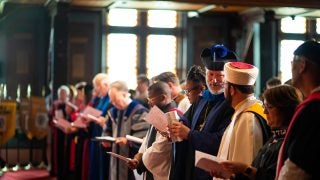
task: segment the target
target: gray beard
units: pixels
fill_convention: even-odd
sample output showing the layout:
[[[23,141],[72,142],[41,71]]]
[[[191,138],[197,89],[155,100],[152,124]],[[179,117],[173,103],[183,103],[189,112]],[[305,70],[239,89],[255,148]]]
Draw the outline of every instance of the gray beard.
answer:
[[[224,88],[220,89],[222,90],[216,91],[212,91],[209,87],[208,90],[209,90],[211,94],[216,95],[220,94],[224,92]]]

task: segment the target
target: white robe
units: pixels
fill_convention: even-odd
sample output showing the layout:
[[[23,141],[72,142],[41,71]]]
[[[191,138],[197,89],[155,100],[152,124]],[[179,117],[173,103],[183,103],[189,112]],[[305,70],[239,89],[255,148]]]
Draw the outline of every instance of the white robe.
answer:
[[[263,135],[259,121],[253,112],[241,112],[244,110],[240,110],[239,114],[236,118],[235,121],[230,140],[228,152],[226,160],[236,161],[248,164],[251,164],[254,158],[263,144]],[[230,124],[225,131],[224,135],[223,135],[218,154],[218,157],[221,158],[222,151],[222,146],[226,141],[226,135],[230,126]],[[235,114],[246,103],[242,102],[235,108]]]
[[[142,160],[145,166],[148,170],[148,171],[152,173],[155,180],[169,180],[170,171],[171,165],[172,147],[172,143],[168,141],[168,139],[157,132],[155,141],[154,141],[150,147],[146,149],[145,141],[142,145],[139,150],[140,153],[143,153]]]
[[[180,101],[177,108],[184,113],[188,110],[191,105],[191,104],[187,96],[185,98]]]

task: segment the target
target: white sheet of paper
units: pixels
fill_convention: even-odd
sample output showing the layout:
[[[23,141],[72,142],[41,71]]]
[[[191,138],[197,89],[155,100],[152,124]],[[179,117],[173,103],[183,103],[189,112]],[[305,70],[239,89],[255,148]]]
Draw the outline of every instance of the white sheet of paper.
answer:
[[[57,119],[64,118],[63,111],[61,110],[55,110],[55,118]]]
[[[72,127],[73,126],[77,128],[86,128],[87,126],[88,125],[84,122],[83,121],[81,117],[79,117],[72,123]]]
[[[60,129],[66,133],[67,133],[68,128],[71,128],[72,127],[70,123],[71,122],[69,122],[66,120],[62,118],[58,118],[60,119],[56,119],[52,121],[54,122],[56,127]]]
[[[96,117],[90,114],[87,114],[87,117],[97,122],[99,121],[99,118]]]
[[[118,154],[111,152],[106,152],[109,154],[114,157],[119,158],[121,160],[126,161],[124,162],[129,162],[131,159]]]
[[[170,128],[173,122],[177,122],[179,121],[179,117],[177,113],[177,111],[171,111],[164,114],[167,116],[168,125]],[[174,136],[170,131],[169,136],[171,138],[172,142],[178,142],[182,141],[182,138],[181,138]]]
[[[167,132],[167,126],[168,124],[167,117],[157,106],[153,106],[150,110],[148,114],[147,114],[145,118],[147,122],[151,124],[158,130],[162,132]]]
[[[87,118],[91,119],[96,120],[102,113],[103,112],[90,106],[86,106],[86,107],[81,114],[86,118]]]
[[[69,101],[67,101],[66,104],[67,105],[74,109],[76,111],[78,111],[78,107],[74,104]]]
[[[143,139],[133,136],[130,135],[126,135],[126,138],[130,141],[135,142],[141,144],[143,143]]]
[[[95,137],[94,140],[101,141],[109,141],[113,142],[117,140],[113,137],[109,136],[102,136],[100,137]]]
[[[215,172],[219,172],[224,178],[228,179],[231,177],[232,173],[228,171],[225,170],[221,164],[220,165],[221,160],[215,156],[199,151],[196,150],[195,153],[195,166],[199,168],[203,169],[209,172],[213,171]]]

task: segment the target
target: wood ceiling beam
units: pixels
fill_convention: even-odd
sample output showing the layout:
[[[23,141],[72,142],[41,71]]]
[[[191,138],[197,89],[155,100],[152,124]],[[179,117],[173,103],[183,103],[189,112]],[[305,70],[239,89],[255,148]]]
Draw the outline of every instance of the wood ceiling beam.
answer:
[[[311,8],[316,8],[320,9],[320,0],[136,0],[138,1],[163,1],[180,2],[184,3],[201,4],[209,4],[225,6],[244,6],[249,7],[247,6],[256,7],[290,7]],[[118,0],[4,0],[4,2],[11,2],[29,4],[42,4],[48,1],[70,1],[75,3],[79,1],[79,2],[83,3],[94,4],[97,6],[101,6],[107,2],[115,2]],[[135,0],[126,0],[128,1],[135,1]]]
[[[318,0],[172,0],[176,2],[196,3],[211,4],[227,6],[228,5],[248,6],[265,7],[294,7],[313,8],[320,8],[320,1]]]

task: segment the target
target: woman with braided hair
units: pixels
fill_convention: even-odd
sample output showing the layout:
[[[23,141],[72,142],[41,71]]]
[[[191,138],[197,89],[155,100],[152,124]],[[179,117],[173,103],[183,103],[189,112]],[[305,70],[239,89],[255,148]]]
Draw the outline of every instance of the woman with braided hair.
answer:
[[[184,118],[183,122],[186,126],[190,127],[192,118],[196,108],[199,102],[202,97],[202,92],[207,89],[206,83],[205,74],[204,70],[199,66],[197,65],[193,65],[189,70],[187,75],[186,82],[186,86],[184,91],[189,100],[191,104],[191,105],[184,115],[185,119]],[[175,145],[175,152],[176,150],[174,162],[172,162],[171,168],[170,179],[178,179],[187,176],[186,172],[191,172],[190,171],[185,169],[187,167],[190,167],[185,164],[193,164],[187,160],[190,159],[185,157],[186,154],[180,152],[187,151],[188,151],[187,154],[189,154],[193,151],[188,144],[188,141],[184,141],[180,142],[176,142]]]

